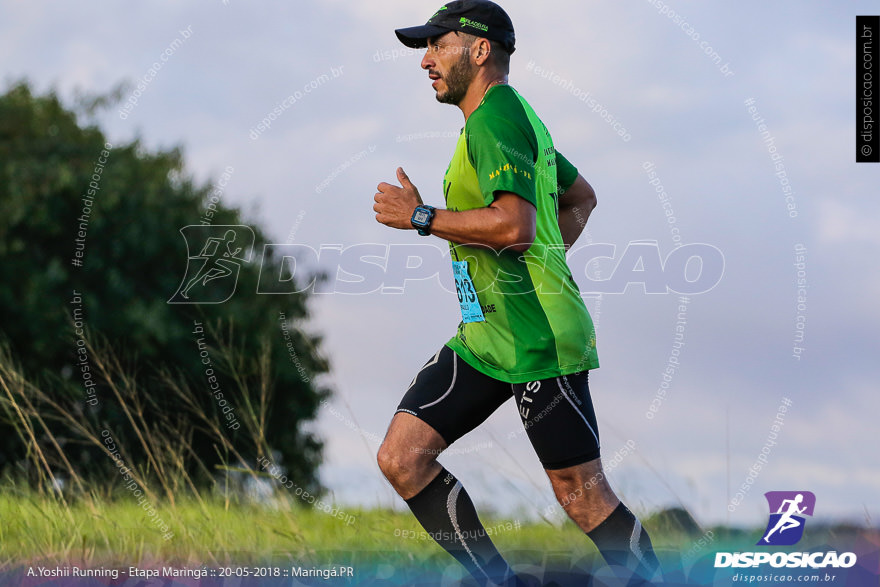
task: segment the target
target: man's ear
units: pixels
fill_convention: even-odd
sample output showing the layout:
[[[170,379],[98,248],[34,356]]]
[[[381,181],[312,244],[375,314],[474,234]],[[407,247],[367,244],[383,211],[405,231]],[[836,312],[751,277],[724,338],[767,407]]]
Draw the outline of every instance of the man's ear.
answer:
[[[488,60],[491,50],[491,45],[487,39],[482,38],[477,40],[476,40],[471,50],[475,58],[476,65],[483,65]]]

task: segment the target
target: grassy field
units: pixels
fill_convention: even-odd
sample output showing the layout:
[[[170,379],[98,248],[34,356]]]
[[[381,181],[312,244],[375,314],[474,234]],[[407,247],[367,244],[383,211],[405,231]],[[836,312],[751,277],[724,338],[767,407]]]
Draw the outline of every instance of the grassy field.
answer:
[[[28,482],[0,478],[0,571],[19,570],[30,566],[98,568],[221,567],[303,565],[356,565],[377,578],[411,568],[430,576],[461,573],[461,568],[427,536],[408,511],[344,509],[337,517],[309,504],[279,483],[265,483],[282,470],[263,458],[254,463],[240,454],[215,417],[194,408],[191,420],[168,412],[158,424],[143,417],[142,395],[112,356],[105,360],[105,382],[119,406],[125,411],[129,444],[150,457],[133,462],[124,443],[106,436],[99,424],[80,417],[78,411],[56,401],[39,386],[27,380],[0,344],[0,413],[26,446],[27,459],[15,468]],[[545,568],[593,569],[602,564],[592,543],[570,520],[558,525],[543,521],[486,518],[482,520],[499,550],[515,565],[535,565]],[[762,529],[700,528],[686,510],[676,509],[640,516],[666,569],[688,568],[696,561],[712,566],[713,551],[753,549]],[[875,529],[811,524],[799,548],[847,549],[857,545],[865,552],[880,550],[880,533]],[[267,397],[258,389],[243,414],[244,430],[259,455],[273,454],[264,436]],[[76,444],[95,448],[119,468],[101,484],[90,480],[103,477],[74,466],[63,447]],[[195,453],[187,443],[187,430],[199,423],[228,462],[211,470],[199,460],[194,468],[184,457]],[[196,406],[194,391],[165,372],[166,390],[184,406]],[[263,488],[259,498],[248,501],[246,486]],[[208,483],[197,483],[192,470],[203,470]],[[60,424],[63,434],[55,435],[47,421]],[[96,364],[104,356],[89,346]],[[390,584],[409,585],[405,579]]]
[[[337,518],[315,508],[299,506],[300,500],[285,495],[273,500],[271,506],[224,502],[221,498],[155,504],[156,515],[152,520],[133,499],[83,499],[67,504],[53,497],[7,487],[0,491],[0,566],[34,563],[49,564],[69,563],[119,565],[166,562],[181,565],[254,564],[280,560],[295,560],[326,564],[335,552],[368,552],[397,553],[412,564],[421,564],[440,552],[409,512],[382,510],[345,510],[346,519]],[[535,550],[571,553],[575,556],[588,556],[596,552],[589,540],[569,521],[558,528],[546,522],[522,523],[518,520],[488,518],[483,521],[501,551]],[[685,534],[668,529],[655,534],[658,547],[678,548],[690,544]],[[155,525],[156,518],[167,524],[173,534],[169,539]]]
[[[302,507],[302,501],[281,491],[270,506],[229,502],[219,497],[154,503],[156,515],[151,519],[132,498],[82,498],[66,503],[51,495],[42,495],[0,483],[0,572],[25,573],[28,567],[126,568],[133,565],[142,568],[216,568],[316,566],[325,567],[352,565],[361,578],[413,572],[432,577],[460,577],[463,570],[425,534],[409,512],[347,509],[343,520],[312,507]],[[487,518],[483,520],[499,550],[515,565],[531,565],[535,568],[600,569],[603,565],[592,543],[569,520],[558,527],[545,522],[524,522]],[[680,510],[643,517],[666,572],[686,569],[702,558],[702,566],[710,566],[714,551],[751,549],[762,529],[744,530],[713,528],[699,534],[697,527],[683,528]],[[841,551],[868,542],[880,547],[880,533],[858,527],[814,527],[798,548],[809,549],[831,544]],[[156,528],[157,517],[169,527],[172,537]],[[406,579],[386,582],[395,585],[409,584]],[[692,554],[681,565],[681,556],[691,550]]]
[[[410,513],[385,510],[347,510],[348,523],[314,508],[295,505],[292,500],[276,500],[272,507],[241,504],[228,505],[221,499],[177,502],[174,506],[158,504],[155,512],[171,529],[173,536],[167,539],[135,501],[130,499],[80,501],[67,505],[51,497],[5,491],[0,496],[0,566],[7,567],[23,563],[105,565],[145,564],[163,562],[181,565],[253,564],[289,560],[328,563],[334,552],[374,551],[398,553],[411,563],[425,562],[439,550],[421,528]],[[595,550],[572,523],[558,529],[544,522],[525,524],[512,520],[486,519],[485,526],[492,529],[492,538],[502,550],[540,549],[549,550],[581,550],[586,554]]]

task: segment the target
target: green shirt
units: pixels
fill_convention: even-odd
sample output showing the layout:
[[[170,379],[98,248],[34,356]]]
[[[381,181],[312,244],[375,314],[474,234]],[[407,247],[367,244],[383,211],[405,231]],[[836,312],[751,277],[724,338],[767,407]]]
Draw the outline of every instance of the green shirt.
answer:
[[[578,176],[578,170],[555,150],[549,132],[528,103],[509,84],[491,86],[479,106],[467,119],[443,182],[447,209],[459,211],[489,206],[498,191],[512,192],[534,204],[537,212],[536,239],[525,253],[510,250],[496,251],[483,247],[449,243],[453,261],[468,261],[468,272],[478,296],[486,321],[460,323],[457,334],[446,344],[471,366],[492,377],[509,383],[520,383],[559,376],[598,367],[593,323],[565,259],[565,251],[558,223],[558,192],[569,188]]]

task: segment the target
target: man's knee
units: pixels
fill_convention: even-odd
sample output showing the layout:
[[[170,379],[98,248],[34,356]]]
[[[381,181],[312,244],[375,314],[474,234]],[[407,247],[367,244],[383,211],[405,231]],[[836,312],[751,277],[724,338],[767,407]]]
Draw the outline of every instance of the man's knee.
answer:
[[[557,499],[563,507],[577,500],[582,499],[589,501],[595,499],[605,499],[609,494],[613,494],[601,466],[596,461],[581,466],[577,466],[559,470],[547,471]]]
[[[437,454],[430,454],[431,451],[414,449],[404,450],[397,445],[392,445],[386,441],[382,445],[377,454],[377,461],[380,469],[388,480],[393,483],[405,480],[408,476],[416,475],[431,464],[436,458]]]
[[[564,509],[571,503],[588,496],[587,489],[573,477],[558,478],[551,483],[557,500]]]
[[[579,485],[581,476],[571,468],[569,469],[565,469],[553,471],[549,476],[552,484],[554,488],[567,489]]]
[[[391,478],[396,476],[396,472],[401,468],[400,461],[395,455],[393,450],[389,447],[387,443],[383,443],[380,447],[377,456],[377,463],[384,476],[390,480]]]

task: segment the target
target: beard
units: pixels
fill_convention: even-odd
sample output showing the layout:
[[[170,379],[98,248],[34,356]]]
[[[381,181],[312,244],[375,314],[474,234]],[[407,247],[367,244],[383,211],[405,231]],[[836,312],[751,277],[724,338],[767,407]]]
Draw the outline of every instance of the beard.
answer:
[[[458,105],[465,97],[476,72],[476,67],[470,62],[468,52],[463,52],[459,59],[452,65],[447,73],[442,78],[446,86],[445,92],[438,91],[436,94],[437,101],[442,103]]]

